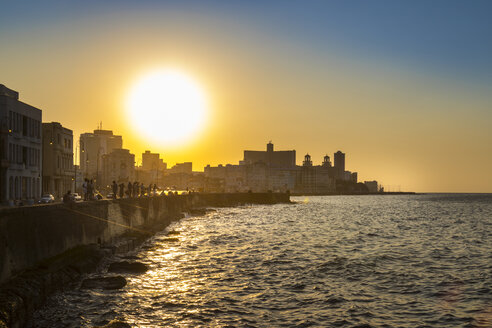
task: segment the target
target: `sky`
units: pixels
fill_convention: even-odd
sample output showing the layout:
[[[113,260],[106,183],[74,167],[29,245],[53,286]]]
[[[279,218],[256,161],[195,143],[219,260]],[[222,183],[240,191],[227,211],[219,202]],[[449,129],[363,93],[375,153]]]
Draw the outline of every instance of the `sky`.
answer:
[[[128,1],[20,1],[3,2],[0,14],[0,83],[19,92],[21,100],[43,110],[43,122],[56,121],[73,130],[75,141],[81,133],[93,131],[102,120],[103,127],[123,136],[123,145],[139,157],[145,149],[160,153],[170,167],[177,162],[192,161],[194,169],[200,171],[206,164],[237,164],[245,150],[263,150],[271,139],[277,150],[296,149],[298,164],[308,152],[316,164],[321,164],[324,155],[341,150],[346,153],[346,168],[359,173],[359,180],[376,180],[391,191],[443,192],[492,192],[492,26],[490,1]],[[186,144],[173,145],[146,138],[135,128],[125,111],[125,100],[132,86],[143,74],[168,67],[180,70],[194,79],[208,96],[209,110],[207,122],[202,131]]]

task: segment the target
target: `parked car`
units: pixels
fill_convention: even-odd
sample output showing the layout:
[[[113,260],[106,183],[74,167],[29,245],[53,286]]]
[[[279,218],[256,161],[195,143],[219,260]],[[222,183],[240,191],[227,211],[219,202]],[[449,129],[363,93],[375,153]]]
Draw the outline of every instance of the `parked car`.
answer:
[[[82,199],[81,195],[80,195],[77,193],[73,193],[73,199],[76,201],[82,201]]]
[[[55,201],[55,197],[51,194],[43,194],[40,199],[39,202],[40,203],[53,203]]]
[[[115,198],[114,197],[114,194],[111,192],[107,194],[106,198],[111,199]]]

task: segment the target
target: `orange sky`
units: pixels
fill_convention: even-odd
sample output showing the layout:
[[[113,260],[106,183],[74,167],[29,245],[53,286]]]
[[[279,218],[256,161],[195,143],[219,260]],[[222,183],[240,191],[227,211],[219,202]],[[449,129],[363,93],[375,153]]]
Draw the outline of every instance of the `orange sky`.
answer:
[[[123,136],[124,146],[140,157],[145,149],[160,153],[168,165],[185,161],[193,161],[195,170],[203,170],[204,166],[239,162],[244,149],[263,150],[271,139],[277,150],[296,149],[298,164],[309,151],[315,164],[320,164],[325,153],[331,156],[338,150],[346,152],[346,169],[359,172],[359,180],[377,180],[392,190],[406,190],[424,192],[492,192],[491,86],[432,74],[418,67],[411,67],[333,47],[320,52],[271,34],[260,27],[240,25],[229,19],[214,19],[198,14],[186,14],[186,20],[166,12],[167,19],[156,19],[158,13],[148,12],[128,13],[121,12],[40,25],[35,29],[19,28],[1,32],[0,41],[5,44],[0,53],[0,82],[19,92],[21,100],[42,109],[44,121],[56,121],[73,130],[75,140],[82,133],[92,131],[102,121],[103,127]],[[125,116],[125,98],[132,84],[143,74],[164,67],[172,67],[187,73],[203,87],[210,100],[209,123],[203,133],[190,143],[178,147],[161,143],[157,140],[144,140]],[[134,21],[140,22],[137,27],[129,25]]]

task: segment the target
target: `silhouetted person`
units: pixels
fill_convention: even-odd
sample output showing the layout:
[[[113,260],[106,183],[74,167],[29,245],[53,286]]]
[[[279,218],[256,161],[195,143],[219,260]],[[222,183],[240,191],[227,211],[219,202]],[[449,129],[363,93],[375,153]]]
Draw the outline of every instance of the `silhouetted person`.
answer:
[[[121,183],[119,186],[119,197],[122,198],[124,197],[124,190],[125,186],[124,183]]]
[[[88,198],[89,200],[93,200],[94,198],[94,183],[92,179],[88,182]]]
[[[139,184],[136,180],[133,185],[133,195],[134,197],[138,197],[139,195]]]
[[[157,195],[156,191],[157,193],[157,187],[155,183],[153,186],[153,195],[156,196]]]
[[[117,198],[118,186],[116,182],[117,181],[113,181],[112,185],[113,197],[115,199]]]
[[[88,199],[88,179],[86,178],[85,177],[84,182],[82,185],[83,192],[84,196],[84,201],[87,201]]]
[[[133,191],[133,184],[130,182],[128,182],[127,193],[129,198],[130,198],[134,195],[132,195]]]
[[[143,183],[143,181],[140,186],[140,191],[141,189],[140,194],[140,195],[142,198],[145,194],[145,187]]]

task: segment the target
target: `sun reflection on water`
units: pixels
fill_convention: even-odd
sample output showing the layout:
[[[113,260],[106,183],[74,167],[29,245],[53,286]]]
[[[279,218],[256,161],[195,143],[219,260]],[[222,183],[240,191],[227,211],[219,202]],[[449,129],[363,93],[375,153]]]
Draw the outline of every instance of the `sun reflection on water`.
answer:
[[[299,326],[394,326],[403,327],[428,326],[445,328],[455,326],[489,327],[491,323],[490,293],[491,277],[487,270],[490,262],[484,250],[492,247],[490,239],[486,238],[491,232],[492,202],[456,206],[451,203],[433,203],[426,200],[431,196],[413,197],[369,197],[358,198],[338,197],[310,197],[308,204],[298,197],[294,205],[285,205],[227,208],[199,217],[188,217],[172,225],[169,230],[158,234],[133,255],[136,261],[144,263],[150,268],[145,274],[125,275],[128,285],[119,291],[76,291],[61,298],[62,303],[52,308],[64,311],[71,308],[73,314],[61,313],[79,326],[92,327],[99,321],[120,316],[128,323],[140,327],[250,326],[255,327]],[[43,326],[58,327],[55,320]]]

